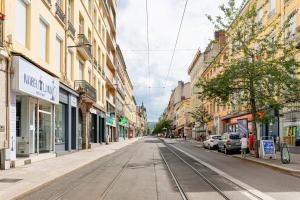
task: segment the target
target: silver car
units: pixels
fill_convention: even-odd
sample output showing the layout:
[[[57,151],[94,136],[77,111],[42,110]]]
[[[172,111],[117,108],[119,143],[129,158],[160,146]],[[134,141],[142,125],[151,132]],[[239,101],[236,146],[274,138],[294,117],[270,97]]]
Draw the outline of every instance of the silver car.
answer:
[[[204,141],[203,144],[204,148],[213,149],[217,149],[218,147],[218,143],[221,138],[221,136],[219,135],[210,135],[206,138],[208,139]]]
[[[232,132],[228,133],[224,133],[221,139],[218,143],[218,151],[224,152],[225,154],[229,154],[231,152],[236,151],[240,151],[241,149],[240,139],[240,134],[239,134],[235,132]]]

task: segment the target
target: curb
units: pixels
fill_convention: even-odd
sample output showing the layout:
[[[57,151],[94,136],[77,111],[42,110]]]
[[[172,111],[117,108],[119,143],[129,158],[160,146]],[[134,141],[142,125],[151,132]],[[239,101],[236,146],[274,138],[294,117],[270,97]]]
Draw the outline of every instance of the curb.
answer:
[[[256,159],[252,159],[245,157],[247,158],[242,158],[238,155],[232,155],[232,157],[242,160],[244,160],[255,163],[269,167],[277,170],[291,174],[296,176],[300,176],[300,170],[291,169],[286,167],[280,166],[275,164],[264,162]]]

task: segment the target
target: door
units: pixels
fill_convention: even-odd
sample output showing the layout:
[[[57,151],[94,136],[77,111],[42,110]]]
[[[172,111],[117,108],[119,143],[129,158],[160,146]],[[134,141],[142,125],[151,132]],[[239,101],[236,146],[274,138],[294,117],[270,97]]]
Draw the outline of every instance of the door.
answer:
[[[29,133],[28,137],[29,143],[29,152],[30,154],[35,153],[37,153],[37,136],[36,132],[37,124],[36,125],[37,121],[36,119],[37,113],[37,103],[33,100],[32,99],[29,103]]]

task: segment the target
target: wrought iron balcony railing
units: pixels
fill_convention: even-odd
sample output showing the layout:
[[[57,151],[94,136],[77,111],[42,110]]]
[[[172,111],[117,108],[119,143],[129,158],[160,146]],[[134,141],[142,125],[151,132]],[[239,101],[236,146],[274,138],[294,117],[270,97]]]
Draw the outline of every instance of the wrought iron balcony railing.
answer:
[[[88,81],[82,80],[76,80],[75,83],[75,90],[77,90],[80,94],[81,95],[82,95],[90,99],[95,102],[97,100],[96,89],[87,82]]]
[[[69,20],[68,22],[68,29],[73,37],[75,37],[76,30],[75,29],[73,25]]]
[[[79,48],[83,48],[90,58],[91,57],[92,57],[91,45],[89,41],[84,34],[78,34],[78,46]]]
[[[63,23],[64,23],[65,17],[65,15],[60,5],[59,0],[58,3],[57,1],[55,5],[56,7],[56,13],[55,11],[56,14]]]

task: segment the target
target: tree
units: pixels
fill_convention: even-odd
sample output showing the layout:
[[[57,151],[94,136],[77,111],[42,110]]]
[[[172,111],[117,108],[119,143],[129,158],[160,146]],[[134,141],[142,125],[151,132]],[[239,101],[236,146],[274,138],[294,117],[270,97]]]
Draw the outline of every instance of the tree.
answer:
[[[195,120],[195,122],[199,123],[200,126],[204,126],[207,125],[208,122],[212,120],[212,117],[204,107],[203,105],[197,107],[191,112],[189,112],[189,113],[194,120]]]
[[[153,133],[156,134],[160,133],[166,128],[168,130],[172,129],[171,128],[171,125],[172,121],[164,118],[163,118],[158,122],[157,122],[154,128]]]
[[[196,123],[198,123],[200,127],[205,128],[203,127],[207,126],[208,122],[212,120],[213,119],[212,117],[208,112],[203,105],[201,105],[197,107],[191,112],[189,112],[189,113],[193,119],[194,119]],[[204,135],[200,135],[200,139],[203,140],[205,139],[205,137]]]
[[[300,83],[296,75],[299,63],[295,58],[296,50],[297,52],[295,39],[296,33],[292,23],[295,18],[296,11],[290,14],[284,22],[280,21],[283,17],[275,14],[271,23],[263,23],[269,18],[272,13],[267,11],[265,12],[268,0],[261,4],[256,0],[249,2],[243,4],[241,9],[238,8],[235,0],[228,0],[228,4],[220,6],[223,15],[214,17],[208,16],[209,20],[214,24],[216,29],[226,31],[227,43],[222,51],[223,55],[223,59],[216,59],[210,64],[222,70],[216,77],[209,79],[200,79],[197,85],[200,88],[199,97],[206,100],[217,99],[225,104],[229,103],[239,105],[252,114],[254,119],[253,128],[254,135],[257,137],[256,122],[263,121],[267,122],[273,120],[271,113],[275,110],[279,110],[287,103],[296,101],[299,96],[299,89]]]

